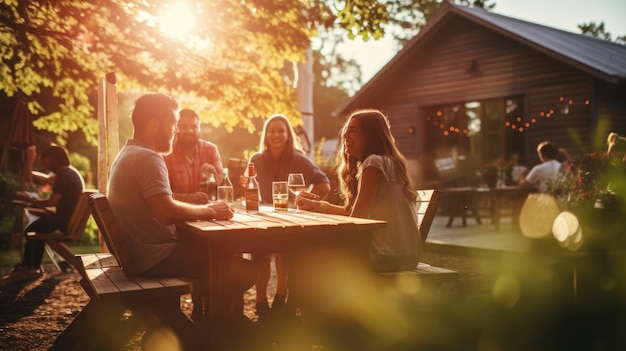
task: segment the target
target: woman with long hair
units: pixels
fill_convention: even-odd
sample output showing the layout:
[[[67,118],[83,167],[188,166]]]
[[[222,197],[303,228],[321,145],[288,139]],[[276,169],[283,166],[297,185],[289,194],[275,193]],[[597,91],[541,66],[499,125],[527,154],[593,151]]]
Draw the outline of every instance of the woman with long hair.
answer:
[[[388,221],[386,228],[377,230],[373,233],[371,249],[372,267],[374,271],[385,272],[408,270],[413,269],[418,263],[421,251],[421,241],[419,233],[416,203],[417,194],[412,186],[404,157],[397,147],[390,129],[389,121],[384,113],[375,109],[364,109],[352,113],[341,130],[341,143],[338,154],[340,190],[344,202],[343,206],[334,205],[324,201],[310,199],[306,193],[297,201],[300,209]]]
[[[307,187],[313,185],[311,192],[323,199],[330,191],[330,181],[323,171],[302,153],[299,141],[290,122],[286,116],[277,113],[268,118],[264,124],[258,152],[250,157],[250,163],[254,163],[256,178],[259,184],[260,196],[260,203],[272,204],[272,182],[279,181],[286,181],[289,173],[303,173]],[[256,314],[261,318],[270,311],[267,294],[267,287],[270,277],[270,271],[271,255],[254,255],[254,260],[257,265],[256,296]],[[280,254],[274,254],[277,277],[276,293],[272,305],[272,310],[277,311],[284,306],[287,295],[287,268],[286,255]],[[243,176],[239,179],[241,184],[245,184],[247,177]]]

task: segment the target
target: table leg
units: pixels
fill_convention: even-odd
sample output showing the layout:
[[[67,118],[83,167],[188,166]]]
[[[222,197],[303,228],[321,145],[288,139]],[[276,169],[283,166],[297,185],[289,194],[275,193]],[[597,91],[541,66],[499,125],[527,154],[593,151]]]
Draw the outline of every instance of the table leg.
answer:
[[[497,195],[493,195],[492,200],[492,221],[495,227],[495,231],[499,231],[500,227],[500,220],[501,210],[500,197]]]
[[[208,337],[208,341],[210,350],[218,350],[220,345],[219,334],[220,308],[224,306],[224,303],[220,301],[221,290],[220,287],[220,272],[223,268],[221,265],[223,261],[219,259],[220,255],[215,253],[209,248],[209,260],[208,294],[204,307],[206,334]]]
[[[464,194],[462,195],[455,195],[450,197],[452,204],[452,212],[446,225],[446,227],[450,227],[455,217],[460,216],[462,222],[462,226],[465,227],[467,226],[467,220],[468,214],[466,213],[470,210],[478,225],[483,224],[478,213],[475,208],[471,207],[470,208],[471,202],[474,199],[471,194]]]
[[[461,213],[462,222],[462,226],[465,227],[467,226],[467,212],[468,208],[467,203],[467,198],[466,196],[462,196],[461,199],[462,200],[461,203],[460,207]]]
[[[462,216],[463,226],[465,226],[465,218],[464,201],[462,197],[456,196],[452,196],[450,197],[452,204],[452,212],[446,225],[446,227],[450,227],[451,226],[454,219],[456,217],[460,215]]]

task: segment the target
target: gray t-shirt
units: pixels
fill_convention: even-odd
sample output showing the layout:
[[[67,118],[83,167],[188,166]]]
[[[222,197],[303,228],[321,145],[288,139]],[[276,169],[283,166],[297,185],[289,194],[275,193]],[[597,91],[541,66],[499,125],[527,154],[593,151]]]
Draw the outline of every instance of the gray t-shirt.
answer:
[[[162,156],[135,139],[129,139],[112,164],[107,197],[123,232],[127,244],[140,272],[144,272],[166,258],[179,240],[174,225],[166,226],[161,223],[151,215],[146,199],[157,194],[172,194],[169,183],[167,168]]]
[[[373,207],[368,218],[387,221],[387,227],[375,230],[373,234],[371,251],[374,264],[378,264],[378,269],[389,270],[402,270],[414,268],[418,263],[421,251],[421,241],[419,233],[417,212],[415,202],[406,197],[404,190],[404,185],[397,176],[396,165],[392,159],[386,156],[370,155],[363,161],[362,168],[374,167],[380,170],[384,176],[384,181],[379,185]]]

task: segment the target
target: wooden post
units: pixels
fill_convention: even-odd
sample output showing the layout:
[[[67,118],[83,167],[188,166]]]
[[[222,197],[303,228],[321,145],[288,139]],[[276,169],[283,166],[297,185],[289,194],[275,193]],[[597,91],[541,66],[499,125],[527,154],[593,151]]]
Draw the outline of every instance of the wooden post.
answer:
[[[298,79],[297,83],[298,101],[298,107],[302,115],[303,124],[302,127],[304,130],[310,144],[310,149],[307,156],[312,159],[314,155],[315,148],[314,143],[314,119],[313,96],[313,56],[312,51],[309,47],[306,51],[306,62],[298,64]]]
[[[110,167],[119,150],[119,138],[116,87],[116,80],[114,72],[109,72],[106,77],[100,80],[98,88],[98,105],[97,114],[99,127],[98,142],[98,165],[97,169],[98,179],[98,191],[103,194],[107,193],[108,178]],[[99,238],[101,252],[108,252],[107,248],[100,233]]]

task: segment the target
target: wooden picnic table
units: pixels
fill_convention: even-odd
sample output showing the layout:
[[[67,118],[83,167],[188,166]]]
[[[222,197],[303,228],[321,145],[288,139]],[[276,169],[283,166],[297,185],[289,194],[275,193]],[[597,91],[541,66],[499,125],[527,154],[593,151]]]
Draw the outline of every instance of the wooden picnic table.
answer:
[[[366,262],[369,258],[372,230],[385,226],[387,222],[381,221],[302,211],[274,212],[273,208],[261,206],[259,214],[248,214],[238,209],[231,220],[220,220],[187,222],[177,226],[178,233],[184,239],[193,240],[206,245],[210,264],[208,303],[205,302],[206,332],[212,350],[220,349],[220,331],[224,320],[229,317],[227,283],[227,259],[229,255],[247,253],[295,253],[322,250],[348,250],[357,254]]]

